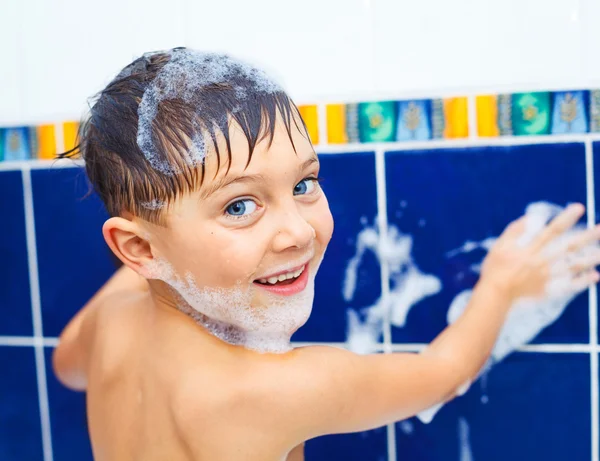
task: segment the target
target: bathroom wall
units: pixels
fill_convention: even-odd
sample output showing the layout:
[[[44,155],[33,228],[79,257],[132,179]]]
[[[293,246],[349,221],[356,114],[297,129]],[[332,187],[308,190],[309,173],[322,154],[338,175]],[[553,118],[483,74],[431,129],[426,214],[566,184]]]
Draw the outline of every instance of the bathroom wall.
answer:
[[[5,127],[49,123],[57,126],[55,150],[66,143],[62,122],[79,118],[87,98],[132,57],[146,50],[181,45],[225,50],[262,63],[276,73],[301,103],[322,163],[323,185],[336,221],[335,234],[317,280],[315,306],[311,320],[293,337],[296,344],[319,343],[383,351],[417,352],[448,324],[448,307],[477,281],[477,266],[486,251],[464,244],[496,236],[531,203],[546,202],[562,205],[576,200],[588,204],[587,224],[596,223],[599,167],[594,155],[600,148],[597,119],[600,66],[594,58],[600,9],[593,1],[445,2],[342,1],[287,3],[274,1],[205,3],[180,0],[163,7],[162,2],[39,2],[3,3],[4,26],[0,32],[8,63],[0,73],[0,124]],[[5,263],[0,270],[0,409],[0,461],[92,460],[86,429],[84,396],[64,389],[52,375],[50,358],[61,328],[114,270],[99,229],[106,214],[96,196],[88,197],[84,172],[71,164],[22,160],[0,162],[0,217],[0,256]],[[428,425],[415,418],[369,432],[318,438],[307,443],[307,460],[421,460],[425,461],[598,460],[599,412],[597,294],[593,289],[575,298],[561,315],[530,342],[482,375],[465,395],[444,406]],[[395,316],[379,325],[382,334],[373,343],[365,321],[382,300],[395,299]],[[396,253],[369,244],[372,235],[389,250],[409,248],[399,265]],[[430,290],[403,286],[407,279],[435,284]],[[548,91],[591,88],[583,92]]]
[[[593,0],[454,0],[450,2],[442,0],[304,0],[300,1],[256,0],[249,2],[236,1],[171,0],[168,4],[159,0],[107,0],[100,2],[69,0],[29,0],[25,1],[1,0],[3,26],[0,30],[0,43],[4,43],[0,81],[0,124],[24,124],[54,121],[60,118],[78,119],[86,106],[85,100],[99,90],[128,62],[145,51],[184,45],[207,50],[225,51],[263,65],[279,76],[294,98],[303,103],[322,101],[380,99],[474,92],[526,90],[542,88],[593,87],[600,83],[600,63],[594,58],[600,50],[600,32],[596,24],[600,16],[600,4]]]

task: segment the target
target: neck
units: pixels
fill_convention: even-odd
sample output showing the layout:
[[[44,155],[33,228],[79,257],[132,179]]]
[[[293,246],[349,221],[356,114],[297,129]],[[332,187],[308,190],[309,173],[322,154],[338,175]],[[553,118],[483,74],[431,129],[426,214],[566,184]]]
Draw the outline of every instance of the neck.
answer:
[[[149,281],[151,296],[154,304],[159,311],[171,315],[185,315],[188,321],[192,322],[201,327],[199,331],[218,339],[228,344],[260,352],[286,352],[292,349],[289,335],[275,334],[269,335],[262,333],[243,330],[236,326],[213,319],[195,309],[177,292],[165,282],[158,280]]]

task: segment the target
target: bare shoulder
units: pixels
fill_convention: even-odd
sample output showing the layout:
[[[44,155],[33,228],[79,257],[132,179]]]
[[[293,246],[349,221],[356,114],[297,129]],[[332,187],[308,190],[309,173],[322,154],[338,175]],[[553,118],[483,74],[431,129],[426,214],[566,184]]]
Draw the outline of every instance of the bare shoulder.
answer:
[[[299,390],[303,388],[300,380],[310,381],[310,377],[303,374],[295,352],[280,355],[256,353],[239,347],[224,345],[216,350],[211,348],[194,350],[195,359],[185,363],[178,361],[172,365],[177,367],[169,381],[172,413],[182,438],[194,453],[206,452],[213,443],[229,444],[233,437],[237,442],[236,446],[250,447],[258,443],[266,459],[284,454],[294,455],[289,460],[301,460],[303,455],[302,444],[306,439],[301,431],[296,430],[298,412],[297,408],[305,398]]]
[[[103,357],[103,363],[116,365],[127,357],[127,351],[141,346],[147,333],[148,314],[150,310],[150,299],[148,293],[122,292],[109,295],[102,299],[98,308],[87,320],[92,325],[89,329],[93,329],[93,341],[91,345],[92,360]]]
[[[218,362],[213,364],[209,361],[198,361],[198,365],[189,370],[177,393],[179,397],[177,407],[181,409],[179,416],[185,418],[185,427],[193,427],[212,413],[213,421],[224,419],[232,430],[237,425],[242,431],[251,428],[258,434],[269,433],[273,441],[277,441],[290,449],[303,442],[320,429],[318,425],[308,428],[305,423],[311,420],[314,412],[327,411],[319,403],[322,397],[340,389],[342,377],[335,373],[335,367],[351,367],[350,363],[355,355],[343,350],[329,347],[306,347],[283,354],[260,354],[248,351],[242,351],[232,357],[220,358]]]

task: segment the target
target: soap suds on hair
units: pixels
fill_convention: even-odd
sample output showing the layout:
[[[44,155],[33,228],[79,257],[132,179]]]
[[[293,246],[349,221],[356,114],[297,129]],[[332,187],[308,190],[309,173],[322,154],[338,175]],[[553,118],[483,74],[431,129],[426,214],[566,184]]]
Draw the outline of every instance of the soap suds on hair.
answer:
[[[180,173],[175,166],[162,160],[154,144],[153,129],[153,122],[158,113],[160,104],[166,100],[182,100],[198,114],[209,110],[202,96],[202,88],[234,85],[234,96],[239,100],[250,98],[253,94],[282,92],[282,88],[259,69],[225,55],[176,48],[170,51],[170,60],[159,72],[145,91],[138,107],[138,125],[137,144],[153,168],[166,175],[175,175]],[[199,117],[190,121],[195,127],[196,136],[191,139],[188,151],[183,154],[185,163],[191,167],[198,167],[203,164],[207,153],[206,141],[201,133],[205,132],[207,127],[198,126]],[[243,79],[249,84],[251,91],[233,83],[237,79]]]

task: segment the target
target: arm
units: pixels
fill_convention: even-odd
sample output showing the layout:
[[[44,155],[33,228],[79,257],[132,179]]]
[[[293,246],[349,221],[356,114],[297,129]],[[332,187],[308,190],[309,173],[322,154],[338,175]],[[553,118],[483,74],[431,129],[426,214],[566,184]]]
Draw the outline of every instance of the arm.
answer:
[[[85,391],[87,384],[86,373],[88,352],[93,335],[98,307],[103,303],[105,299],[116,293],[126,291],[141,291],[149,289],[146,280],[127,267],[123,265],[94,296],[74,317],[64,329],[59,339],[59,343],[53,354],[53,366],[55,374],[64,385],[74,390]]]
[[[474,379],[490,354],[509,308],[510,300],[490,285],[480,284],[474,291],[470,304],[461,318],[441,333],[422,354],[397,353],[360,356],[345,350],[326,347],[308,347],[295,350],[292,359],[277,365],[275,381],[280,392],[271,395],[271,399],[285,408],[280,412],[292,415],[292,424],[307,421],[298,427],[297,440],[304,440],[326,434],[368,430],[410,417],[423,410],[454,397],[458,389],[466,382]]]
[[[597,241],[600,236],[598,229],[590,230],[568,247],[552,255],[553,260],[543,251],[548,243],[568,229],[577,221],[583,211],[569,209],[554,220],[530,245],[525,246],[518,240],[526,227],[523,218],[510,225],[490,251],[484,263],[480,281],[475,288],[468,307],[458,321],[444,330],[422,354],[383,354],[368,356],[358,356],[349,352],[325,347],[311,347],[295,350],[287,358],[264,368],[256,381],[259,394],[264,396],[260,406],[269,405],[279,416],[268,422],[274,429],[279,428],[293,438],[286,440],[290,444],[324,434],[350,432],[370,429],[403,419],[454,397],[461,386],[474,378],[489,356],[510,307],[517,298],[542,296],[552,275],[550,268],[552,264],[580,250],[584,242]],[[570,289],[576,290],[599,280],[594,268],[598,261],[588,261],[575,266]]]

